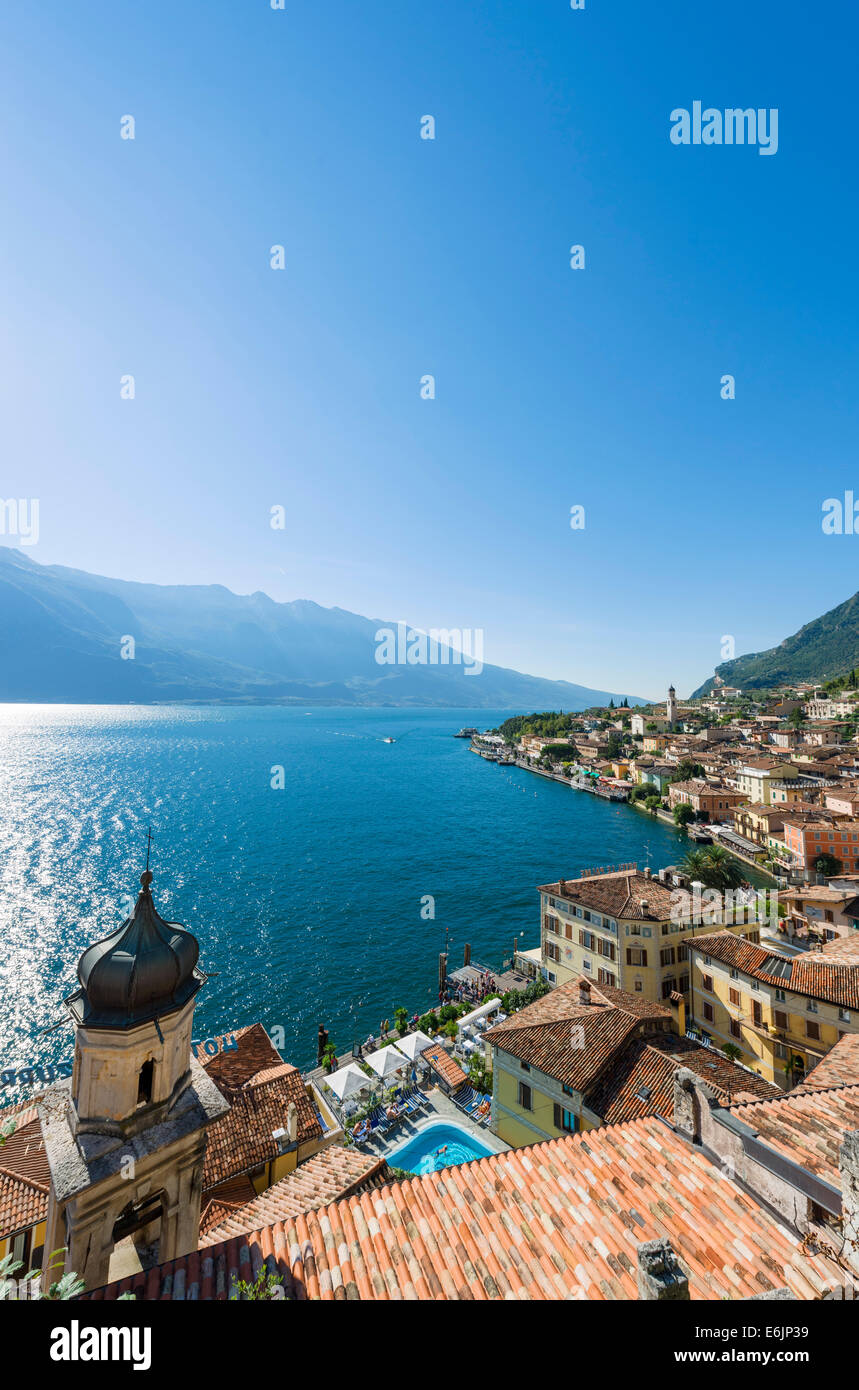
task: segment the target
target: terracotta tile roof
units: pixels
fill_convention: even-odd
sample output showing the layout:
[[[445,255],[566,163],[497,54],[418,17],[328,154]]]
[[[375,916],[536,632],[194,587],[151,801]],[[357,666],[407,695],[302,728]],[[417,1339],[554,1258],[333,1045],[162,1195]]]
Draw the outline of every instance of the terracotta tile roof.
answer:
[[[738,1066],[725,1057],[686,1038],[670,1035],[656,1036],[649,1038],[634,1038],[609,1062],[584,1098],[586,1106],[607,1124],[621,1123],[647,1115],[657,1114],[673,1121],[674,1103],[674,1078],[681,1067],[690,1069],[710,1086],[723,1104],[742,1099],[774,1098],[782,1094],[779,1087]]]
[[[788,957],[749,942],[728,932],[719,932],[700,936],[687,943],[689,950],[704,954],[735,968],[761,981],[796,993],[851,1009],[859,1009],[859,966],[827,959],[822,952],[795,957]],[[789,966],[789,973],[775,973],[774,964]]]
[[[229,1216],[254,1200],[257,1194],[248,1175],[244,1174],[230,1179],[205,1193],[201,1203],[200,1232],[205,1233],[226,1220]]]
[[[347,1196],[380,1178],[390,1182],[392,1175],[384,1158],[336,1145],[332,1145],[301,1164],[289,1175],[252,1200],[230,1211],[216,1227],[207,1226],[205,1236],[201,1235],[200,1248],[220,1243],[235,1236],[254,1231],[278,1221],[282,1222]]]
[[[670,918],[672,907],[672,888],[654,878],[646,878],[642,871],[623,871],[557,882],[540,886],[537,891],[568,900],[576,905],[624,920],[665,920]],[[648,903],[646,910],[641,907],[642,899]]]
[[[218,1078],[219,1089],[232,1106],[229,1113],[208,1128],[203,1180],[204,1192],[229,1178],[253,1171],[278,1156],[278,1143],[271,1137],[275,1130],[287,1127],[289,1104],[294,1101],[298,1114],[298,1143],[302,1144],[323,1136],[323,1131],[301,1075],[291,1064],[278,1062],[277,1067],[266,1066],[235,1086],[229,1084],[224,1072]],[[229,1076],[234,1079],[245,1074],[233,1056]],[[237,1033],[240,1051],[243,1042]]]
[[[201,1044],[195,1050],[197,1059],[220,1089],[229,1088],[234,1090],[267,1068],[282,1065],[282,1058],[259,1022],[207,1041],[218,1048],[214,1055]]]
[[[800,1240],[694,1147],[688,1145],[660,1120],[652,1117],[496,1155],[357,1195],[200,1251],[88,1295],[110,1300],[129,1288],[148,1299],[225,1299],[234,1277],[253,1279],[266,1262],[282,1276],[287,1299],[478,1300],[636,1299],[637,1244],[667,1236],[689,1273],[693,1300],[742,1299],[786,1285],[797,1299],[815,1299],[843,1283],[843,1272],[825,1256],[804,1254]]]
[[[839,1041],[808,1074],[803,1082],[796,1087],[791,1094],[839,1085],[859,1085],[859,1034],[847,1034]]]
[[[15,1118],[16,1130],[0,1147],[0,1240],[46,1218],[50,1173],[39,1121],[34,1106],[29,1101],[0,1110],[0,1124]]]
[[[820,954],[824,960],[837,961],[854,965],[859,965],[859,932],[852,932],[849,937],[838,937],[824,944],[821,949]],[[812,919],[814,925],[821,925],[818,919]]]
[[[840,1188],[839,1151],[847,1132],[859,1129],[859,1085],[836,1086],[830,1088],[804,1089],[785,1094],[778,1100],[730,1106],[731,1113],[751,1126],[765,1142],[804,1168]]]
[[[423,1050],[420,1055],[422,1059],[427,1061],[452,1090],[456,1090],[468,1081],[467,1075],[450,1054],[441,1045],[437,1044]]]
[[[494,1046],[580,1092],[586,1091],[607,1064],[640,1029],[643,1021],[671,1019],[670,1011],[662,1006],[627,992],[603,986],[590,988],[590,1003],[580,1003],[580,980],[576,979],[557,988],[487,1032],[484,1037]]]

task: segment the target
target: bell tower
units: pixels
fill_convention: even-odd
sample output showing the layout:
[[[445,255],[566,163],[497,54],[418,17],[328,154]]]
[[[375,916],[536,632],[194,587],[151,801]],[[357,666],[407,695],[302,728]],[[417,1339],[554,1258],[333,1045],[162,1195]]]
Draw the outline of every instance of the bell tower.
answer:
[[[194,936],[178,924],[165,921],[154,908],[148,859],[134,913],[115,931],[83,952],[77,968],[79,987],[65,1002],[76,1029],[73,1078],[49,1087],[38,1109],[51,1173],[45,1252],[66,1247],[65,1268],[80,1275],[89,1290],[156,1263],[180,1257],[197,1248],[207,1125],[228,1112],[229,1105],[191,1053],[194,997],[206,979],[197,966],[199,947]]]
[[[666,709],[666,715],[669,725],[673,728],[677,721],[677,710],[676,691],[672,684],[669,688]]]

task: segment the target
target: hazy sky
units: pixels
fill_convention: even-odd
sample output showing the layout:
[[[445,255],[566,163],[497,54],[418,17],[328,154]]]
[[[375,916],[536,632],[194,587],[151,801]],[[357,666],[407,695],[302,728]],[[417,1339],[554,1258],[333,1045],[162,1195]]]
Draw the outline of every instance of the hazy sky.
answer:
[[[267,0],[128,0],[127,4],[45,1],[4,7],[2,16],[3,356],[1,497],[40,498],[40,539],[30,557],[136,580],[223,584],[429,626],[483,628],[486,661],[641,695],[690,690],[712,671],[727,633],[740,652],[768,647],[856,590],[859,536],[822,534],[821,502],[859,485],[856,465],[855,17],[784,0],[702,6],[587,0],[584,12],[561,0],[294,0],[276,12]],[[778,149],[671,144],[670,112],[700,99],[705,106],[778,108]],[[570,269],[570,245],[585,245],[586,269]],[[420,399],[422,375],[436,376],[436,400]],[[436,140],[420,140],[421,116],[435,116]],[[120,399],[120,377],[134,374],[135,400]],[[270,247],[285,246],[285,270],[270,269]],[[570,529],[570,507],[585,506],[585,530]],[[719,395],[724,374],[736,376],[736,400]],[[275,504],[287,509],[283,531],[268,524]],[[135,117],[135,140],[119,138],[124,115]]]

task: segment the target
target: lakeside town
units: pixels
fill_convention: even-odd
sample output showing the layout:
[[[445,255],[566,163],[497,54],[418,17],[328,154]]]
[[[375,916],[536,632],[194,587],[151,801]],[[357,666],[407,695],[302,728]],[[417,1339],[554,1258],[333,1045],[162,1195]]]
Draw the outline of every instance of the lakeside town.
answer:
[[[460,730],[481,755],[626,800],[700,836],[677,865],[599,867],[534,886],[536,946],[518,945],[504,971],[439,959],[439,1005],[419,1016],[396,1004],[376,1035],[342,1053],[320,1025],[316,1067],[303,1072],[290,1063],[261,1023],[243,1020],[225,1036],[199,1041],[193,1031],[194,998],[206,982],[193,933],[159,916],[146,867],[135,909],[121,927],[84,951],[66,1007],[75,1033],[74,1066],[1,1074],[2,1085],[23,1084],[29,1093],[0,1110],[0,1283],[4,1298],[207,1299],[538,1298],[680,1300],[856,1298],[859,1287],[859,778],[854,676],[836,691],[797,687],[762,700],[725,688],[712,698],[654,706],[513,717],[496,731]],[[762,891],[745,877],[752,864],[775,885]]]

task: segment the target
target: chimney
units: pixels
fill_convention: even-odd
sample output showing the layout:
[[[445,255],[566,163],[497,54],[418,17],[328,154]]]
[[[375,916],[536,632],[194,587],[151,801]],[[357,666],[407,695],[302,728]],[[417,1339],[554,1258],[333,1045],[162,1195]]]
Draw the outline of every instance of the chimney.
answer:
[[[584,978],[580,978],[578,985],[578,1001],[580,1005],[590,1005],[591,1001],[591,986],[589,981]]]
[[[652,871],[649,867],[645,867],[643,871],[643,875],[645,879],[650,880],[652,877]]]
[[[464,966],[466,967],[470,965],[471,961],[471,948],[470,943],[465,943],[464,948]]]
[[[845,1134],[844,1140],[840,1150],[840,1167],[842,1194],[842,1222],[843,1252],[854,1271],[859,1274],[859,1130],[854,1130]]]
[[[649,908],[649,899],[640,899],[639,904],[642,912],[647,912]]]
[[[639,1299],[646,1301],[678,1301],[690,1299],[688,1276],[682,1266],[669,1240],[663,1238],[639,1244],[637,1248],[638,1273],[637,1278]]]
[[[567,889],[567,885],[565,880],[562,877],[559,881],[559,892],[562,894],[566,893]]]
[[[289,1103],[287,1111],[287,1124],[286,1128],[289,1144],[296,1144],[298,1137],[298,1113],[296,1103],[293,1101]]]

